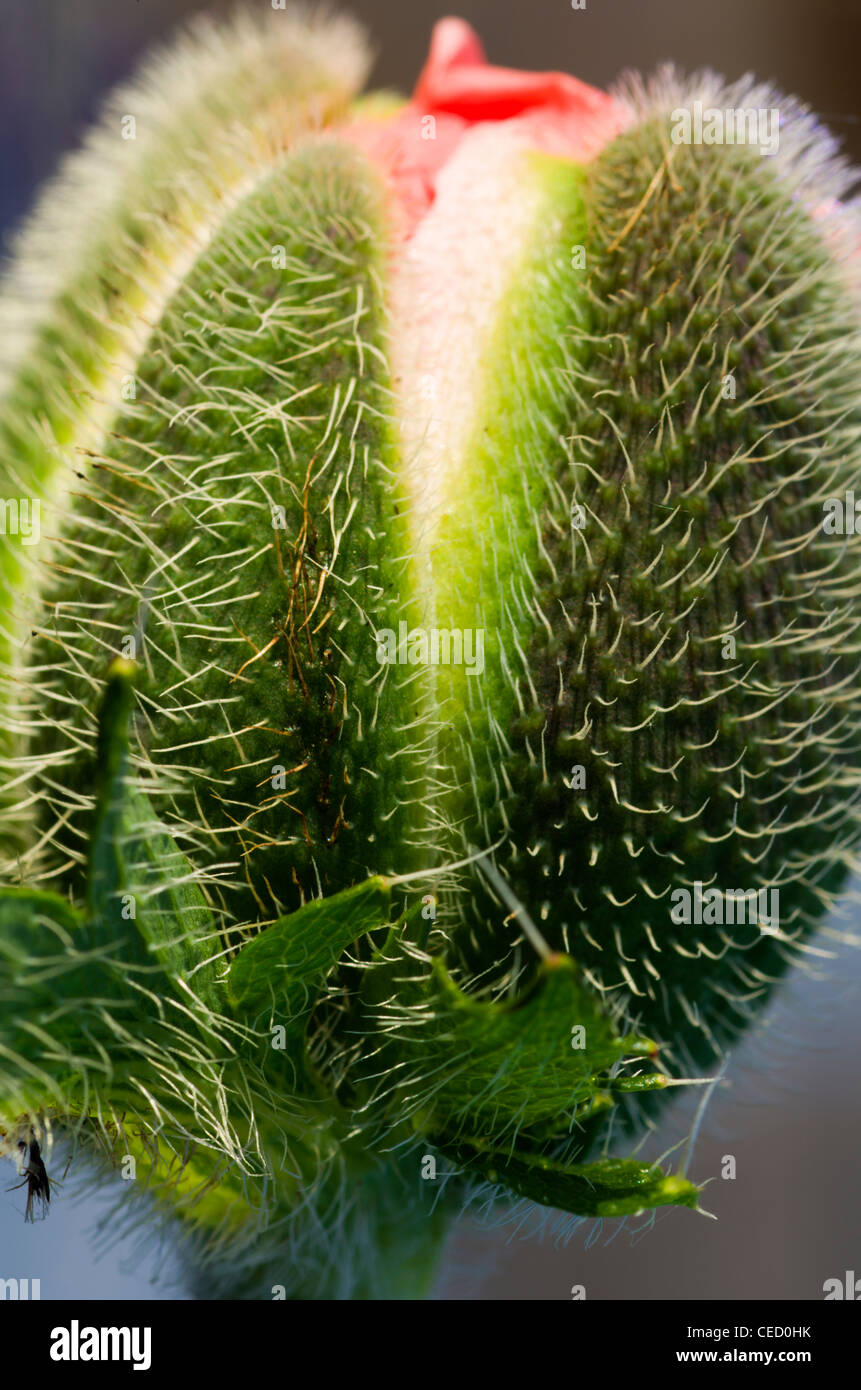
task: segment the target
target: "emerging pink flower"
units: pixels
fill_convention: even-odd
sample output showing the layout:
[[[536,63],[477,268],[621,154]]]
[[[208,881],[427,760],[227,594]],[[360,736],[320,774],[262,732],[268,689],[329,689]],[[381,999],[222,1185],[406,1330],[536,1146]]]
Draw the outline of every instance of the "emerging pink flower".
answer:
[[[450,17],[439,20],[433,32],[428,59],[419,77],[412,99],[389,118],[357,120],[348,132],[385,170],[397,194],[403,235],[409,238],[436,198],[441,173],[464,146],[482,145],[491,134],[497,146],[518,146],[583,161],[592,157],[629,122],[627,109],[609,95],[564,73],[531,73],[489,64],[477,34],[464,20]]]

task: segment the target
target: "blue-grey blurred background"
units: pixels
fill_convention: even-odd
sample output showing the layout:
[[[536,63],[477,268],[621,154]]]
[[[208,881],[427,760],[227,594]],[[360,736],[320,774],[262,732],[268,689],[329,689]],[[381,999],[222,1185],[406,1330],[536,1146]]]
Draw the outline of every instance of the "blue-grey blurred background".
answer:
[[[663,1210],[652,1223],[585,1223],[561,1244],[549,1224],[541,1238],[511,1227],[480,1228],[466,1220],[451,1243],[436,1291],[444,1299],[570,1299],[572,1286],[583,1285],[588,1299],[822,1299],[824,1280],[861,1270],[861,1200],[857,1158],[861,1141],[861,908],[853,906],[832,927],[857,938],[854,946],[823,935],[814,943],[833,955],[816,959],[815,973],[790,976],[754,1033],[735,1049],[724,1082],[712,1094],[688,1162],[693,1179],[713,1178],[703,1202],[717,1221],[682,1210]],[[589,0],[582,11],[566,0],[462,0],[455,10],[477,27],[494,62],[526,68],[562,68],[603,87],[627,67],[647,70],[668,59],[689,70],[709,65],[732,79],[749,70],[804,99],[841,135],[856,164],[861,162],[857,72],[861,38],[861,2],[852,0]],[[12,229],[63,152],[74,147],[109,85],[129,74],[142,52],[189,13],[232,8],[212,0],[0,0],[0,235]],[[0,1278],[40,1278],[42,1298],[183,1298],[181,1274],[169,1248],[140,1250],[129,1236],[113,1240],[120,1178],[108,1179],[94,1195],[79,1164],[70,1171],[46,1221],[24,1225],[25,1191],[5,1191],[16,1180],[11,1164],[0,1164]],[[356,0],[347,7],[368,26],[379,47],[373,83],[409,90],[423,60],[432,22],[448,11],[433,0]],[[700,1094],[681,1095],[651,1156],[688,1135]],[[721,1179],[727,1154],[736,1158],[736,1179]],[[58,1153],[52,1171],[61,1176],[65,1160]]]

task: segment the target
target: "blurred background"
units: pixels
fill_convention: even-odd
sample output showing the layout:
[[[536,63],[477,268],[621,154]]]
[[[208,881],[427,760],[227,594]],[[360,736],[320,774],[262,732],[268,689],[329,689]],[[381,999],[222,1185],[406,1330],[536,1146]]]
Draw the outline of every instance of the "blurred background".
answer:
[[[836,927],[856,940],[842,945],[825,930],[816,944],[834,954],[817,962],[816,973],[791,976],[753,1034],[735,1049],[723,1081],[712,1095],[689,1158],[690,1177],[711,1180],[703,1204],[718,1219],[667,1209],[647,1222],[556,1224],[551,1217],[537,1234],[530,1223],[483,1225],[465,1219],[452,1241],[437,1287],[437,1297],[459,1299],[571,1299],[573,1286],[583,1286],[588,1299],[822,1299],[824,1280],[861,1270],[861,1202],[857,1164],[861,1141],[861,909],[853,905]],[[687,71],[708,65],[732,80],[749,71],[806,101],[842,139],[846,152],[861,165],[857,59],[861,46],[861,0],[618,0],[590,0],[576,11],[569,0],[465,0],[453,10],[475,25],[493,62],[525,68],[566,70],[597,86],[606,86],[627,67],[646,71],[668,59]],[[0,237],[7,237],[64,151],[74,147],[110,85],[130,74],[142,52],[192,12],[224,12],[234,5],[207,0],[0,0]],[[114,1190],[79,1196],[83,1174],[70,1172],[47,1221],[24,1227],[25,1191],[5,1191],[15,1180],[12,1165],[3,1164],[0,1174],[0,1277],[40,1278],[42,1298],[177,1298],[184,1293],[170,1249],[140,1251],[129,1238],[111,1241]],[[433,0],[355,0],[346,6],[370,30],[378,51],[372,84],[409,91],[422,64],[432,23],[450,11]],[[650,1158],[689,1135],[701,1094],[680,1095]],[[735,1160],[735,1179],[722,1179],[730,1154]]]

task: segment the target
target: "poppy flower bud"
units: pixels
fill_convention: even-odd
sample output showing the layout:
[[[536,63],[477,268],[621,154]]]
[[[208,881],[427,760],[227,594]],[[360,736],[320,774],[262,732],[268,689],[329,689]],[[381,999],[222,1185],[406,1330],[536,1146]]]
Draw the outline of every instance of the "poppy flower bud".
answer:
[[[362,40],[350,23],[273,15],[194,30],[115,97],[84,150],[65,165],[22,234],[1,307],[4,511],[0,550],[0,834],[10,889],[0,896],[0,966],[10,977],[0,1102],[6,1111],[84,1121],[146,1098],[157,1132],[204,1139],[183,1183],[165,1178],[164,1197],[199,1233],[217,1231],[211,1288],[236,1294],[268,1280],[312,1296],[340,1269],[352,1297],[378,1294],[388,1279],[343,1213],[345,1174],[363,1173],[376,1197],[381,1248],[396,1239],[424,1289],[448,1207],[407,1220],[417,1167],[438,1154],[458,1173],[457,1204],[476,1181],[583,1215],[617,1216],[666,1203],[697,1205],[693,1183],[637,1160],[596,1158],[607,1117],[715,1062],[797,955],[841,887],[857,838],[861,759],[855,494],[859,480],[857,216],[844,200],[851,178],[827,133],[797,104],[766,87],[663,72],[605,95],[568,75],[495,69],[461,20],[441,21],[411,101],[358,94],[368,66]],[[248,1244],[261,1230],[248,1184],[282,1221],[243,1264],[225,1253],[227,1227]],[[19,966],[51,942],[62,958],[24,997]],[[56,1019],[54,988],[65,998],[61,1040],[47,1054],[25,1012]],[[293,1276],[279,1280],[279,1234],[289,1231]],[[141,1050],[125,1022],[138,1010],[149,1044]],[[326,1223],[339,1253],[315,1251]]]

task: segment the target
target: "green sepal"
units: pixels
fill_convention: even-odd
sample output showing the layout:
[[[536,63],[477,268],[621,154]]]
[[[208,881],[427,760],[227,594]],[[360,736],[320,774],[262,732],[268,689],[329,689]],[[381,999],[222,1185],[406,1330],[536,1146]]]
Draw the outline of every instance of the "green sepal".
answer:
[[[349,945],[389,921],[390,891],[387,880],[377,875],[329,898],[313,900],[295,912],[284,916],[246,944],[232,962],[228,978],[228,993],[235,1008],[249,1024],[265,1013],[283,1019],[290,1035],[304,1035],[304,1027],[326,978]]]
[[[325,899],[314,899],[297,911],[279,919],[244,946],[231,965],[228,978],[228,997],[237,1020],[257,1034],[265,1049],[264,1069],[274,1082],[297,1094],[315,1094],[329,1107],[338,1107],[331,1088],[308,1059],[307,1035],[309,1020],[329,974],[335,969],[345,950],[367,934],[387,924],[390,907],[390,890],[386,879],[377,876]]]

